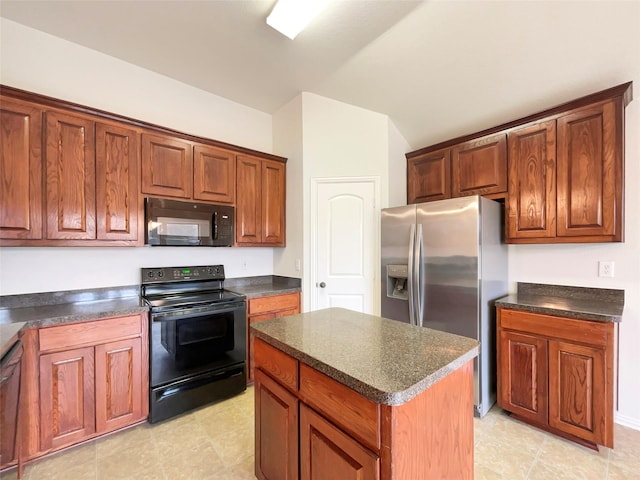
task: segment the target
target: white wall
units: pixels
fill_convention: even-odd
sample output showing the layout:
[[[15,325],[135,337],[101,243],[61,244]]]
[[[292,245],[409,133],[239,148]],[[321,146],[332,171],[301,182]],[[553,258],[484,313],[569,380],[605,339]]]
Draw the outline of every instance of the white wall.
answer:
[[[411,150],[410,146],[393,122],[389,120],[389,156],[388,171],[387,175],[388,179],[388,202],[387,207],[404,206],[407,202],[407,179],[406,177],[407,165],[405,153]]]
[[[271,116],[92,50],[1,18],[0,83],[101,109],[190,133],[270,153],[272,149]],[[136,284],[139,280],[139,268],[146,266],[168,266],[184,264],[225,264],[227,277],[273,274],[273,248],[191,248],[23,248],[5,247],[0,249],[0,295]],[[32,278],[33,272],[37,272],[37,278]]]
[[[274,274],[298,278],[302,278],[304,272],[302,262],[304,255],[303,223],[305,211],[303,209],[304,196],[303,187],[303,152],[302,117],[302,97],[300,94],[273,115],[273,147],[279,154],[288,158],[286,169],[286,248],[274,250]]]
[[[387,174],[388,170],[390,150],[389,143],[389,121],[388,116],[309,93],[303,92],[302,97],[303,151],[303,173],[300,180],[303,186],[304,254],[305,274],[303,278],[303,287],[307,293],[304,297],[304,311],[310,310],[311,296],[316,280],[313,276],[311,244],[311,224],[315,213],[311,211],[312,179],[346,177],[378,177],[382,197],[376,203],[387,207],[389,186]]]
[[[0,294],[5,295],[131,285],[140,284],[140,268],[147,267],[202,265],[221,264],[225,266],[226,277],[230,278],[273,274],[272,249],[253,248],[159,247],[62,247],[56,248],[8,247],[0,249],[0,263],[2,271],[0,278]]]

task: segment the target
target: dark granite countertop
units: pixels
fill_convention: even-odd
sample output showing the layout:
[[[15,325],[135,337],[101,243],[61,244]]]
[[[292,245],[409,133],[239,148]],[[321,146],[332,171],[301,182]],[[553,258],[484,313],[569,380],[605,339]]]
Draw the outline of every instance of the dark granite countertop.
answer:
[[[15,322],[17,323],[4,324],[0,324],[0,359],[10,349],[18,338],[20,333],[26,322]]]
[[[400,405],[410,400],[478,355],[479,343],[473,339],[425,328],[412,326],[396,321],[339,308],[331,308],[252,324],[251,331],[259,338],[306,364],[356,391],[374,402],[389,405]]]
[[[66,304],[37,306],[5,309],[0,309],[0,324],[25,323],[27,327],[34,326],[41,327],[70,322],[75,322],[142,313],[148,311],[148,307],[142,304],[138,297],[103,300]]]
[[[517,293],[496,300],[495,306],[537,313],[556,315],[571,318],[607,322],[621,322],[624,305],[624,290],[537,284],[518,282]]]
[[[4,348],[7,343],[24,328],[49,326],[64,323],[85,321],[117,316],[137,314],[148,311],[148,307],[141,303],[139,296],[139,286],[135,286],[100,288],[92,289],[4,296],[0,297],[0,348]]]
[[[61,323],[95,320],[109,317],[136,314],[148,311],[148,307],[139,299],[140,285],[98,288],[90,289],[0,296],[0,351],[24,328],[49,326]],[[301,291],[301,279],[269,275],[256,277],[234,278],[225,280],[225,288],[245,295],[249,298],[278,294],[297,292]]]
[[[271,275],[266,276],[262,276],[226,279],[224,286],[228,290],[245,295],[248,299],[266,296],[299,292],[301,291],[301,280],[296,278]]]

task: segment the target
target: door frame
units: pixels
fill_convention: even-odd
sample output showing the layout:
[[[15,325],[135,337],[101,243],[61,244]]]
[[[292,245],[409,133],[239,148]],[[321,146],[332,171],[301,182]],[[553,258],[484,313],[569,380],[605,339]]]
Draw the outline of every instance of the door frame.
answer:
[[[310,312],[318,309],[316,284],[318,272],[317,265],[318,244],[317,240],[318,236],[318,189],[320,184],[363,183],[369,183],[373,185],[374,191],[374,202],[373,209],[375,213],[373,222],[374,236],[374,240],[372,244],[374,259],[372,295],[373,301],[372,309],[375,316],[380,314],[379,282],[380,240],[380,210],[381,206],[380,181],[380,176],[358,176],[354,177],[321,177],[311,178],[310,217],[310,275],[308,281],[308,291],[313,293],[309,294],[310,304]]]

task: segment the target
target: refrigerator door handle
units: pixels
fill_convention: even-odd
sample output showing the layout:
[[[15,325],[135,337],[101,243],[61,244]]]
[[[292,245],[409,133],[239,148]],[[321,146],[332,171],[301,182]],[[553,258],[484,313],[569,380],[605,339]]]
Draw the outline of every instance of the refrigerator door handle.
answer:
[[[416,304],[415,308],[416,314],[416,326],[424,326],[424,300],[426,296],[425,285],[425,272],[422,271],[423,257],[423,239],[422,224],[417,224],[414,266],[415,285],[416,297]]]
[[[414,298],[416,294],[416,286],[414,282],[414,262],[415,230],[415,226],[413,223],[410,228],[409,248],[408,255],[408,265],[407,279],[408,295],[409,317],[409,321],[410,325],[416,325],[415,302]]]

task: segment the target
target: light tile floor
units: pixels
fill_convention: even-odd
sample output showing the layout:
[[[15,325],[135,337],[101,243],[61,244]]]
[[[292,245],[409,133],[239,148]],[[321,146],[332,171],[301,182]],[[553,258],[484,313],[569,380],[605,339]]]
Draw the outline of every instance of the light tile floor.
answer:
[[[249,388],[245,394],[156,425],[144,424],[85,444],[37,461],[27,466],[23,478],[27,480],[172,480],[177,479],[204,480],[254,480],[253,389]],[[518,480],[601,480],[640,479],[640,432],[616,425],[614,450],[603,448],[597,452],[579,446],[511,419],[495,406],[483,420],[475,419],[475,480],[499,479]],[[0,476],[4,480],[12,480],[17,477],[14,471]]]

